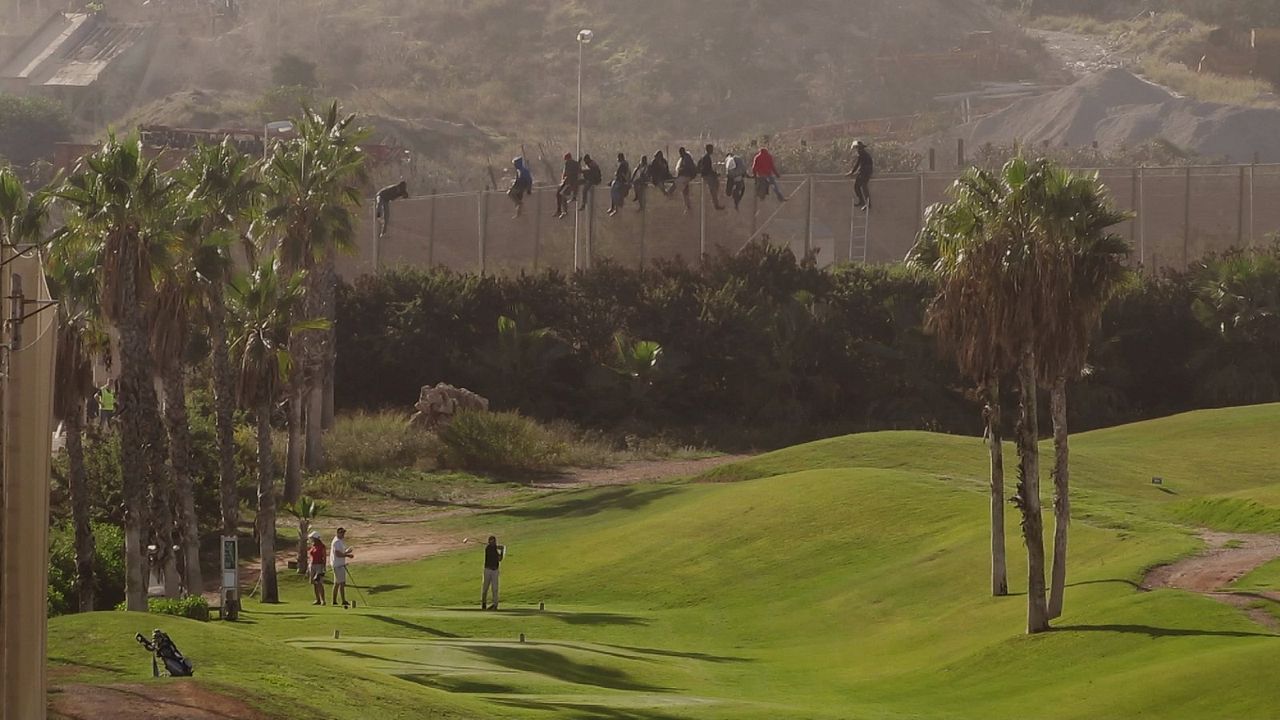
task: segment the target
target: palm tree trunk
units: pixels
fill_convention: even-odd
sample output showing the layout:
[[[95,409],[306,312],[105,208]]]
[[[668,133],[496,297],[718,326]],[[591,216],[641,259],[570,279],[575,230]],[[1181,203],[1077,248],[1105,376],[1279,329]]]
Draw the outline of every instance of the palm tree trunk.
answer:
[[[209,310],[209,323],[215,403],[215,421],[219,452],[220,498],[223,535],[234,537],[238,534],[239,508],[237,488],[238,481],[235,464],[234,414],[235,408],[234,381],[230,360],[226,324],[226,313],[224,291],[220,284],[215,283]]]
[[[1070,520],[1069,475],[1069,460],[1066,377],[1060,375],[1054,382],[1051,393],[1051,408],[1055,454],[1053,478],[1054,482],[1054,497],[1055,527],[1049,604],[1048,611],[1050,619],[1059,617],[1063,610],[1067,571],[1068,531]]]
[[[991,584],[993,596],[999,597],[1008,595],[1007,566],[1004,519],[1004,477],[1001,422],[1001,398],[998,378],[993,378],[988,385],[989,396],[988,405],[984,413],[986,421],[986,432],[990,456],[990,511],[991,533]]]
[[[181,593],[181,578],[177,564],[177,556],[174,550],[177,538],[173,509],[175,502],[175,495],[173,479],[170,473],[162,471],[151,486],[152,535],[156,551],[156,561],[161,570],[164,596],[168,598],[178,598]]]
[[[186,586],[189,595],[198,595],[204,592],[203,581],[199,558],[199,530],[195,504],[194,491],[190,470],[191,445],[185,395],[185,379],[181,365],[176,363],[164,371],[165,417],[169,439],[170,458],[178,511],[178,532],[183,555]]]
[[[287,441],[285,478],[283,498],[286,503],[294,502],[300,494],[303,457],[305,447],[304,402],[306,398],[302,377],[302,369],[295,365],[289,388],[287,430],[288,434]]]
[[[1023,351],[1019,371],[1020,393],[1020,413],[1018,425],[1019,487],[1016,501],[1022,513],[1022,528],[1028,555],[1028,600],[1027,633],[1036,633],[1049,630],[1045,593],[1045,562],[1039,479],[1038,434],[1036,368],[1034,351],[1027,347]]]
[[[323,391],[322,378],[317,374],[316,381],[306,392],[307,404],[305,418],[306,433],[305,452],[305,467],[310,472],[317,472],[323,469],[323,445],[322,441],[323,431]],[[295,501],[298,497],[294,497],[289,501]]]
[[[147,612],[147,578],[143,528],[147,525],[144,515],[146,491],[157,473],[163,476],[164,467],[153,467],[151,443],[163,441],[162,435],[155,432],[153,421],[158,411],[151,370],[152,360],[144,314],[132,290],[135,285],[133,263],[122,262],[120,282],[124,289],[121,305],[126,312],[119,325],[120,373],[118,400],[120,408],[118,419],[121,438],[121,462],[126,564],[126,606],[129,611]]]
[[[274,469],[272,465],[272,441],[270,421],[271,403],[269,399],[262,402],[258,410],[257,429],[258,451],[258,495],[257,528],[260,545],[260,580],[263,603],[278,603],[279,598],[275,559],[275,534],[276,499],[274,493]]]
[[[93,566],[95,544],[90,517],[90,500],[83,452],[83,399],[77,405],[76,410],[68,415],[64,422],[68,463],[68,481],[72,511],[76,561],[76,584],[79,612],[93,612],[95,604]]]
[[[309,562],[308,553],[308,541],[307,536],[310,531],[310,521],[305,518],[299,518],[299,534],[297,562],[298,574],[303,575],[307,574]]]

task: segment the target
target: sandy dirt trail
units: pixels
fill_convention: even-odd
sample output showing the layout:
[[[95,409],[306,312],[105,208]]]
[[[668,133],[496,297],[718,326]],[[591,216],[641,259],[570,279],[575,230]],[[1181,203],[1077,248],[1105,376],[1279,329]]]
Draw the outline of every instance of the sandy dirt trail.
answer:
[[[1280,593],[1273,592],[1231,591],[1228,586],[1243,576],[1267,563],[1280,557],[1280,536],[1215,532],[1201,531],[1200,536],[1208,546],[1203,552],[1171,564],[1154,568],[1147,575],[1142,584],[1145,589],[1172,588],[1196,592],[1241,609],[1257,623],[1274,631],[1280,632],[1280,620],[1263,608],[1257,606],[1259,602],[1280,603]]]

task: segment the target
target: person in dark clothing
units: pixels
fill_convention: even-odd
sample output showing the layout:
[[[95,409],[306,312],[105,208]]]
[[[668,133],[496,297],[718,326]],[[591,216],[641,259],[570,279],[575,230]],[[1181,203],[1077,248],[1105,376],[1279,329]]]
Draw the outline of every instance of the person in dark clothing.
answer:
[[[698,173],[703,180],[707,187],[715,209],[721,211],[726,209],[720,203],[719,197],[720,189],[719,176],[715,169],[715,162],[712,157],[714,146],[708,143],[705,147],[705,154],[698,162]]]
[[[593,197],[594,189],[602,183],[602,171],[598,164],[593,160],[589,154],[583,154],[582,157],[583,168],[581,200],[579,210],[584,211],[587,209],[588,201]]]
[[[564,217],[567,213],[568,204],[576,201],[583,168],[580,163],[574,159],[571,153],[564,153],[564,166],[562,174],[562,181],[557,191],[557,209],[555,217],[560,218]]]
[[[524,198],[527,194],[531,193],[533,188],[533,177],[521,155],[513,160],[513,168],[514,176],[513,181],[507,193],[515,205],[515,217],[520,217],[522,211]]]
[[[678,158],[676,168],[676,186],[680,191],[685,207],[685,215],[689,214],[692,209],[690,187],[692,180],[697,177],[698,173],[697,163],[685,147],[680,147],[678,151]]]
[[[378,228],[378,238],[384,237],[389,225],[390,215],[390,203],[395,200],[409,197],[407,190],[407,183],[403,180],[397,184],[385,187],[377,192],[375,200],[375,218],[379,221]]]
[[[626,197],[630,189],[631,177],[631,168],[623,153],[618,153],[617,157],[618,165],[611,183],[609,216],[615,215],[625,202]]]
[[[650,164],[650,178],[652,185],[662,191],[664,195],[669,196],[674,188],[673,178],[669,164],[662,151],[658,150],[655,154]]]
[[[870,201],[869,184],[874,174],[874,161],[865,144],[860,140],[853,142],[852,149],[856,152],[856,156],[853,167],[847,176],[855,178],[854,190],[858,208],[864,211],[868,209]]]
[[[636,211],[641,213],[645,208],[645,194],[650,181],[650,164],[647,156],[642,156],[632,174],[631,181],[634,193],[634,198],[638,206]]]
[[[489,536],[485,551],[484,571],[482,589],[482,610],[488,609],[497,610],[499,602],[499,568],[505,554],[505,546],[499,545],[495,536]],[[490,588],[492,592],[492,604],[487,604],[490,594]]]
[[[731,152],[726,155],[725,164],[726,171],[725,188],[726,196],[732,198],[737,211],[740,207],[740,203],[745,195],[747,171],[745,161]]]

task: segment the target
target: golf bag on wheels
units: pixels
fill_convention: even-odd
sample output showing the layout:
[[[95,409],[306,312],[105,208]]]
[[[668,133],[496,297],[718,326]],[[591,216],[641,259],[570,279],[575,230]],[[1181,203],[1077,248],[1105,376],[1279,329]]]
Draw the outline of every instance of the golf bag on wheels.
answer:
[[[194,670],[192,665],[182,654],[167,634],[156,628],[150,641],[140,633],[135,635],[136,641],[153,654],[152,663],[153,677],[160,677],[159,664],[163,663],[166,675],[170,677],[188,677],[193,675]]]

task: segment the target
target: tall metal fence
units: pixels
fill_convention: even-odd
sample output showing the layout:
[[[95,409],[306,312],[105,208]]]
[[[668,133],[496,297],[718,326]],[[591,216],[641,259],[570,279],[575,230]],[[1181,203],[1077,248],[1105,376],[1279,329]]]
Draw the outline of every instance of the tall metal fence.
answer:
[[[912,245],[927,206],[944,199],[954,173],[883,174],[872,182],[873,206],[868,217],[854,207],[853,181],[840,175],[791,176],[780,183],[787,202],[748,194],[737,211],[724,196],[717,212],[705,185],[691,187],[692,208],[687,212],[678,192],[668,197],[650,187],[643,212],[631,200],[616,216],[607,216],[609,188],[596,188],[585,211],[555,220],[555,187],[538,187],[526,201],[520,218],[503,191],[487,191],[416,197],[394,202],[386,236],[377,238],[372,207],[366,209],[357,255],[341,260],[340,271],[348,277],[388,268],[442,266],[462,271],[505,274],[549,268],[567,271],[606,259],[632,267],[661,258],[682,258],[693,264],[718,249],[735,251],[753,239],[789,246],[798,254],[815,249],[820,265],[849,262],[887,263],[901,260]],[[1135,217],[1117,229],[1134,245],[1133,262],[1147,269],[1183,268],[1208,253],[1261,245],[1280,230],[1280,165],[1230,165],[1156,168],[1112,168],[1098,171],[1118,207],[1132,211]]]

